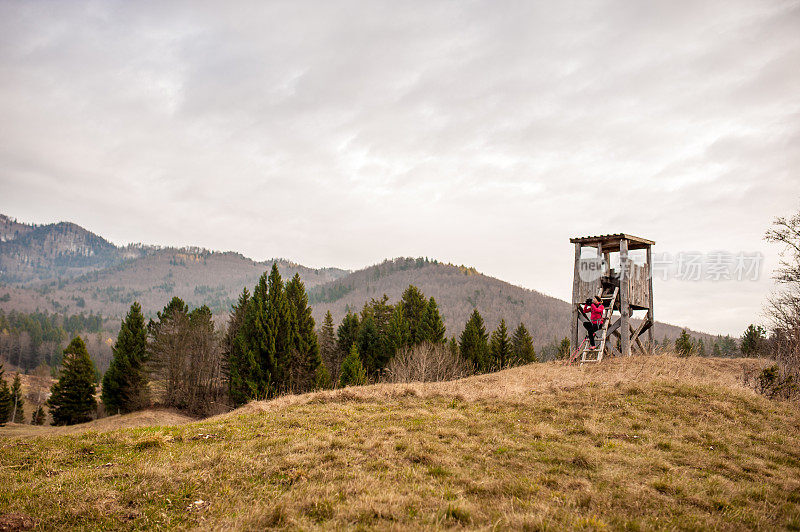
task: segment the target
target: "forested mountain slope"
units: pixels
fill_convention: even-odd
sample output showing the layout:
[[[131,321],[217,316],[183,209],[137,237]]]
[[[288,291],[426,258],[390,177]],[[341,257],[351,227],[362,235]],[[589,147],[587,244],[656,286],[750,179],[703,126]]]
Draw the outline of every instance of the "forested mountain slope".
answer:
[[[380,299],[386,293],[392,303],[396,303],[407,286],[414,283],[428,297],[435,297],[450,337],[460,334],[473,309],[478,309],[486,323],[487,330],[494,330],[503,317],[510,329],[522,322],[528,328],[537,346],[552,342],[569,335],[568,329],[571,316],[570,304],[562,300],[481,274],[473,268],[440,263],[426,259],[398,258],[354,272],[337,280],[312,288],[309,292],[316,322],[320,323],[329,309],[338,324],[348,311],[358,312],[370,298]],[[655,339],[674,338],[680,334],[681,327],[657,322],[654,331]],[[711,339],[709,335],[693,333],[698,338]]]

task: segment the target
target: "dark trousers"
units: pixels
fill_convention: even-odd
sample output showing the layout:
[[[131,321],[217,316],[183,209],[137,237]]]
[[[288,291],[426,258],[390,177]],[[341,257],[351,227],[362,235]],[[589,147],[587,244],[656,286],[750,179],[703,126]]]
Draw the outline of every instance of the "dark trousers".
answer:
[[[599,329],[600,324],[596,324],[591,322],[583,322],[583,326],[586,328],[588,337],[590,342],[590,345],[594,347],[595,345],[595,339],[594,335]]]

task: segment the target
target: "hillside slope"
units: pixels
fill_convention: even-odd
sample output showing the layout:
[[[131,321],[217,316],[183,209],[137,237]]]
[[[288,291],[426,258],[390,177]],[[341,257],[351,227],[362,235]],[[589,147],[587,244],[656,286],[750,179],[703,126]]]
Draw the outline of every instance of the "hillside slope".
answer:
[[[448,383],[368,386],[253,403],[235,412],[197,423],[96,433],[0,440],[0,479],[7,493],[0,499],[0,522],[28,522],[45,529],[81,528],[86,529],[175,527],[213,529],[449,528],[560,529],[795,529],[800,524],[800,414],[794,405],[770,402],[737,384],[737,376],[764,363],[756,360],[677,359],[672,357],[636,357],[583,368],[536,364]]]
[[[199,249],[178,249],[168,248],[151,252],[144,256],[124,261],[111,267],[89,272],[74,279],[48,282],[34,287],[4,286],[0,291],[9,294],[9,302],[2,307],[29,312],[37,309],[73,313],[94,311],[108,317],[123,317],[134,300],[139,301],[145,313],[151,315],[162,308],[174,296],[182,297],[192,308],[206,303],[216,314],[227,315],[231,305],[245,286],[251,291],[260,275],[271,268],[272,261],[257,262],[233,252],[215,252]],[[334,280],[347,273],[343,270],[333,268],[313,269],[284,260],[276,259],[281,275],[288,280],[296,273],[300,274],[307,287]]]
[[[348,310],[359,312],[371,298],[380,299],[384,293],[395,304],[409,284],[415,284],[426,296],[435,298],[450,336],[459,335],[472,312],[476,307],[484,319],[488,331],[493,331],[504,317],[511,332],[521,321],[529,329],[537,347],[569,335],[571,312],[570,303],[481,274],[474,269],[421,259],[397,258],[355,272],[314,288],[309,292],[316,322],[321,325],[326,311],[330,310],[335,322],[339,324]],[[654,336],[660,342],[664,337],[677,338],[682,328],[656,321]],[[712,339],[710,335],[692,331],[693,336],[707,340]]]
[[[70,278],[118,264],[124,260],[145,255],[156,248],[141,246],[118,247],[105,239],[73,223],[65,222],[42,225],[22,224],[0,213],[0,283],[28,284],[39,281],[56,278]]]

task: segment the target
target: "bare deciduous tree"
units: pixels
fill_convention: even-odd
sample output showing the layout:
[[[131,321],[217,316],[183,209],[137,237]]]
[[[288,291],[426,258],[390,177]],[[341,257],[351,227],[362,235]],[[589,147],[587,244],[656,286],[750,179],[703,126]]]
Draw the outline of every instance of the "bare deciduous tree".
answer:
[[[792,376],[796,381],[800,376],[800,211],[789,219],[781,217],[775,219],[773,226],[766,234],[765,240],[784,245],[779,266],[775,272],[774,277],[781,287],[768,301],[767,312],[771,320],[772,332],[771,344],[774,356],[785,376]]]
[[[177,408],[191,413],[204,415],[215,413],[224,409],[225,387],[222,371],[222,353],[221,340],[215,330],[210,311],[206,306],[188,313],[181,309],[165,313],[151,331],[152,341],[149,346],[152,384],[155,395],[163,406]]]
[[[385,381],[396,383],[421,382],[429,382],[450,380],[462,378],[475,372],[464,359],[449,349],[446,344],[433,344],[426,342],[415,346],[401,348],[388,365],[385,372]]]

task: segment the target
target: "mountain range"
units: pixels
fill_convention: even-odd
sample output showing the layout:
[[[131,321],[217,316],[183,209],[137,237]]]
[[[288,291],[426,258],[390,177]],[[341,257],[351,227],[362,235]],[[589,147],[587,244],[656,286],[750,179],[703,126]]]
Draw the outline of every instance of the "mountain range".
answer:
[[[234,252],[220,252],[197,248],[166,248],[138,244],[119,246],[73,223],[65,222],[42,225],[25,224],[0,214],[0,308],[27,312],[42,311],[70,314],[86,312],[100,313],[115,323],[124,316],[133,300],[139,301],[146,315],[152,316],[174,296],[180,297],[193,307],[206,304],[222,321],[244,286],[251,290],[260,275],[275,262],[285,279],[299,273],[307,288],[316,323],[320,325],[328,309],[338,324],[348,311],[358,311],[372,298],[379,299],[385,294],[395,303],[409,284],[414,284],[429,297],[435,297],[450,335],[459,335],[472,310],[477,308],[485,319],[488,330],[493,330],[503,317],[511,329],[521,322],[530,330],[536,345],[550,343],[567,335],[571,306],[565,301],[482,274],[473,268],[448,264],[425,258],[396,258],[356,271],[333,268],[310,268],[285,259],[255,261]],[[681,327],[656,322],[655,338],[677,337]],[[709,338],[706,334],[693,332],[693,336]]]

